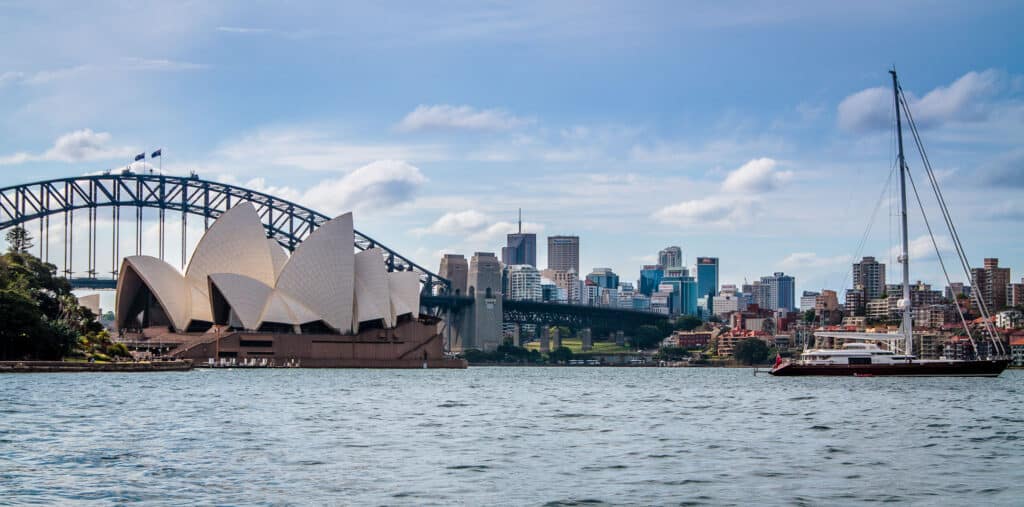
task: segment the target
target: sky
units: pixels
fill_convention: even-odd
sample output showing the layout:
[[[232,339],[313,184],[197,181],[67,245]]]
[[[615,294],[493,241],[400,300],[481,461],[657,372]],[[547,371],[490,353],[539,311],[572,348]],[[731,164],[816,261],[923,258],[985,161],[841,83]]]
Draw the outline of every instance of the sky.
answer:
[[[891,281],[897,278],[895,259],[893,108],[888,70],[895,64],[972,265],[994,256],[1024,277],[1024,56],[1024,6],[1018,2],[559,2],[131,2],[39,2],[0,0],[0,187],[126,167],[132,154],[162,148],[158,170],[247,186],[299,202],[330,215],[353,211],[357,229],[434,270],[443,253],[499,252],[522,207],[525,231],[538,233],[538,267],[545,267],[547,234],[580,235],[582,269],[609,267],[629,281],[667,245],[681,245],[688,265],[698,256],[720,257],[721,283],[743,283],[780,270],[796,277],[798,291],[849,286],[850,263],[859,255],[873,255],[889,265]],[[910,214],[912,278],[945,286],[917,207]],[[952,260],[949,232],[936,230],[939,251]],[[906,157],[917,182],[926,182],[916,151]],[[942,223],[929,193],[921,196],[934,226]],[[145,253],[155,254],[155,224],[147,224]],[[178,247],[167,247],[171,263],[179,262]],[[202,230],[187,234],[194,245]]]

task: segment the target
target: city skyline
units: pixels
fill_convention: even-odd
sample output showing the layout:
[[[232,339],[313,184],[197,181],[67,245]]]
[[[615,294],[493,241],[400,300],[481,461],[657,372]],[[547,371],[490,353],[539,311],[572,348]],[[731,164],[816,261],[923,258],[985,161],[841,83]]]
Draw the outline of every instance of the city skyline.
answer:
[[[356,5],[342,27],[319,18],[315,8],[256,13],[231,2],[205,6],[94,6],[88,9],[22,4],[7,7],[3,23],[9,34],[1,69],[0,186],[123,167],[135,154],[162,148],[164,171],[247,185],[334,214],[357,209],[364,230],[423,264],[435,266],[444,252],[496,251],[515,228],[516,208],[530,210],[524,231],[542,236],[563,232],[581,237],[580,274],[603,265],[633,281],[664,245],[682,245],[688,266],[698,254],[721,258],[721,283],[738,283],[781,270],[797,278],[797,292],[849,286],[849,264],[867,254],[894,268],[883,211],[862,253],[856,248],[891,165],[886,103],[878,98],[894,62],[920,115],[923,138],[941,177],[973,267],[994,256],[1017,273],[1024,271],[1024,249],[1010,232],[1024,225],[1018,202],[1024,164],[1015,143],[1023,129],[1024,64],[1008,56],[1022,39],[1015,26],[1022,7],[1001,3],[932,9],[930,23],[909,27],[891,21],[920,10],[916,4],[865,3],[841,8],[810,3],[788,14],[668,3],[649,12],[618,6],[465,6],[448,10],[412,5],[399,12]],[[918,218],[912,209],[912,278],[945,287]],[[843,53],[843,63],[815,73],[815,62]],[[710,46],[730,58],[711,58],[690,48]],[[789,55],[766,67],[763,51]],[[944,34],[969,32],[970,40],[951,40]],[[137,35],[122,28],[147,20]],[[535,255],[546,259],[546,242],[540,241]],[[528,15],[538,8],[553,24]],[[463,52],[468,43],[478,49],[472,57]]]

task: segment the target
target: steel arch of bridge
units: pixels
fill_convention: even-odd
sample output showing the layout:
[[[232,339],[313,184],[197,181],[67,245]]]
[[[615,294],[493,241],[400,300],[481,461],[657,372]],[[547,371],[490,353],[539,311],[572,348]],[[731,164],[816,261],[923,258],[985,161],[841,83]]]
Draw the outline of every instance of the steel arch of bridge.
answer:
[[[67,230],[67,216],[71,216],[73,227],[74,211],[89,210],[90,225],[95,226],[97,208],[111,208],[115,225],[114,240],[119,245],[120,208],[136,208],[136,250],[141,250],[140,235],[143,208],[160,209],[160,255],[163,256],[164,210],[182,212],[182,229],[186,227],[187,215],[203,216],[205,229],[215,219],[238,203],[249,202],[254,205],[269,236],[291,252],[319,226],[330,220],[328,216],[298,204],[264,193],[237,186],[190,177],[183,177],[149,174],[124,173],[74,177],[34,182],[0,189],[0,230],[35,220],[47,220],[53,215],[64,214]],[[433,288],[445,294],[451,283],[363,233],[355,231],[354,247],[360,250],[377,247],[384,250],[388,271],[414,271],[420,274],[426,292]],[[95,276],[95,230],[90,230],[90,275]],[[113,255],[118,256],[117,246]]]

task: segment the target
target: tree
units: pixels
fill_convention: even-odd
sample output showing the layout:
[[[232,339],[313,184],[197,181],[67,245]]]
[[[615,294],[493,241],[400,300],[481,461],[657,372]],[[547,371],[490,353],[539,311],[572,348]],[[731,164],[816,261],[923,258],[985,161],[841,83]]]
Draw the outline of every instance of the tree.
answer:
[[[561,346],[554,350],[549,353],[549,361],[553,363],[566,363],[572,359],[573,355],[572,351],[567,347]]]
[[[666,334],[656,326],[650,325],[642,325],[637,328],[634,334],[634,338],[636,345],[639,349],[646,349],[658,346],[662,340],[666,337]]]
[[[764,362],[768,358],[769,348],[765,342],[757,338],[748,338],[734,345],[733,354],[735,359],[747,365]]]
[[[8,231],[5,237],[8,244],[8,248],[10,252],[25,253],[33,247],[32,237],[25,228],[19,225]]]
[[[700,327],[704,322],[698,317],[690,315],[684,315],[675,321],[675,330],[691,331]]]
[[[803,321],[807,323],[812,323],[815,321],[816,317],[815,310],[812,309],[806,310],[803,315]]]
[[[721,318],[716,314],[712,314],[708,319],[708,323],[721,323],[723,322]]]
[[[682,347],[662,347],[655,356],[655,359],[667,361],[679,361],[686,357],[690,357],[690,352]]]
[[[0,359],[60,359],[71,352],[77,345],[79,336],[102,329],[92,312],[79,305],[67,280],[56,276],[56,266],[44,262],[32,255],[12,248],[9,252],[0,257],[0,343]]]

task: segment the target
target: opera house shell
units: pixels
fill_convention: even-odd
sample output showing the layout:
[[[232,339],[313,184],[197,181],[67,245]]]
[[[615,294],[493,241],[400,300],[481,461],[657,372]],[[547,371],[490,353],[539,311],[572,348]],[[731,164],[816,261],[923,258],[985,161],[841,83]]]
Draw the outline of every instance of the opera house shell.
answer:
[[[123,260],[117,285],[116,321],[123,334],[136,333],[142,340],[159,333],[161,340],[181,343],[175,355],[201,361],[215,361],[257,358],[294,362],[303,361],[310,366],[410,366],[400,360],[442,360],[442,354],[436,321],[419,315],[420,279],[416,272],[387,272],[382,249],[375,248],[354,252],[352,213],[346,213],[321,225],[289,255],[274,239],[266,237],[261,219],[252,204],[242,203],[222,214],[209,228],[196,247],[184,274],[159,258],[134,255]],[[377,345],[386,344],[392,345],[385,350]]]

